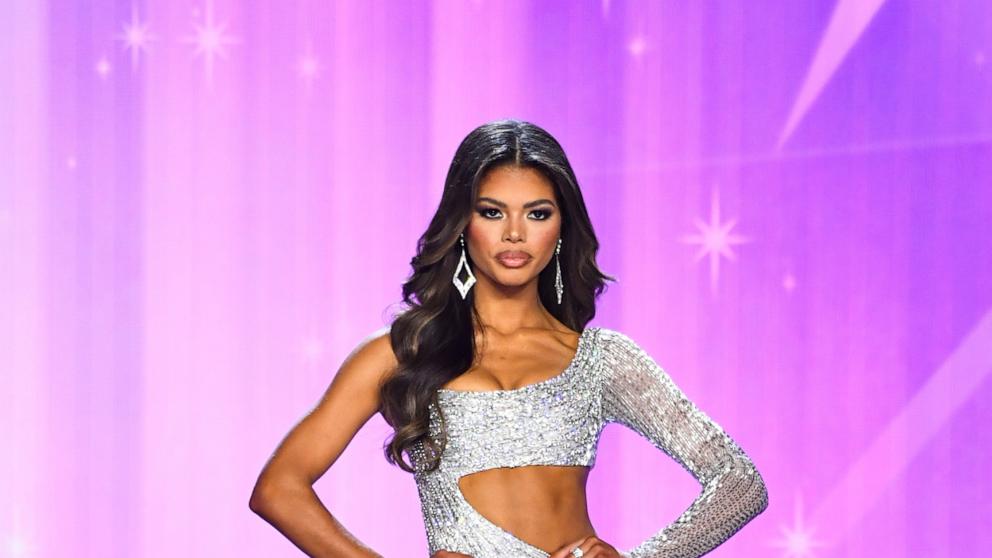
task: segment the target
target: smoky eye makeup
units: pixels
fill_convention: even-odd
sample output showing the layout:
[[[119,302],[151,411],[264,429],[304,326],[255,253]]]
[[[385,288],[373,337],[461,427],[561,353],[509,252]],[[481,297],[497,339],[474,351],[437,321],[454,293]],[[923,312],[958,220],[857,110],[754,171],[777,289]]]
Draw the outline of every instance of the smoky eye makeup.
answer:
[[[475,211],[484,218],[496,218],[492,212],[498,213],[502,211],[499,208],[490,206],[478,206]],[[535,213],[543,215],[536,220],[542,221],[548,219],[554,214],[554,210],[549,205],[548,207],[544,207],[532,209],[528,214],[533,214]]]

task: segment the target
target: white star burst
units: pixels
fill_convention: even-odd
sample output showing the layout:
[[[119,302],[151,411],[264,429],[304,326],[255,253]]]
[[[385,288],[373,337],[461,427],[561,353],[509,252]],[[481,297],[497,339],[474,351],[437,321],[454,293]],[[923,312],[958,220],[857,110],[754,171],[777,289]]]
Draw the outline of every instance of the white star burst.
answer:
[[[307,82],[307,87],[311,86],[314,80],[317,76],[320,70],[319,62],[313,52],[312,46],[308,44],[307,47],[306,52],[300,59],[298,63],[298,72],[301,78]]]
[[[635,58],[639,58],[647,48],[647,43],[645,39],[641,34],[633,38],[628,42],[627,49]]]
[[[207,0],[205,10],[204,24],[194,24],[195,35],[184,37],[184,42],[195,44],[194,55],[204,57],[204,69],[208,84],[212,82],[213,68],[215,57],[227,58],[227,53],[224,46],[239,43],[237,39],[226,34],[227,22],[215,23],[213,15],[213,6],[211,0]]]
[[[132,5],[132,12],[131,21],[123,25],[122,32],[116,37],[124,43],[124,48],[130,52],[132,65],[132,70],[136,70],[141,52],[147,49],[147,44],[155,38],[149,33],[148,24],[140,21],[136,5]]]
[[[795,276],[791,273],[787,273],[784,277],[782,282],[782,286],[789,292],[793,291],[796,287],[797,282]]]
[[[34,548],[29,541],[14,533],[6,535],[2,548],[4,552],[4,556],[8,556],[12,558],[17,558],[26,557],[34,554]]]
[[[318,70],[318,61],[313,57],[309,55],[301,59],[299,69],[300,75],[309,81],[313,79],[316,75]]]
[[[783,558],[813,558],[812,548],[826,546],[822,543],[817,541],[813,537],[812,528],[806,527],[803,522],[802,502],[801,496],[797,495],[794,522],[791,527],[779,526],[783,537],[772,542],[770,545],[784,550]]]
[[[111,70],[111,66],[109,62],[106,57],[101,57],[96,64],[95,67],[96,72],[100,75],[101,78],[105,79]]]
[[[693,244],[699,244],[700,248],[695,257],[695,262],[705,256],[709,255],[711,292],[715,290],[719,277],[719,268],[720,256],[724,256],[731,260],[735,260],[736,256],[731,250],[731,245],[749,242],[750,238],[729,234],[736,223],[736,218],[730,220],[725,223],[720,223],[720,210],[718,192],[714,190],[711,202],[710,223],[703,223],[699,218],[695,218],[695,224],[700,234],[682,236],[681,240],[686,243]]]
[[[12,530],[0,535],[0,552],[3,556],[13,558],[19,558],[39,555],[37,546],[28,538],[26,533],[22,533],[22,526],[20,509],[14,506],[13,513]]]

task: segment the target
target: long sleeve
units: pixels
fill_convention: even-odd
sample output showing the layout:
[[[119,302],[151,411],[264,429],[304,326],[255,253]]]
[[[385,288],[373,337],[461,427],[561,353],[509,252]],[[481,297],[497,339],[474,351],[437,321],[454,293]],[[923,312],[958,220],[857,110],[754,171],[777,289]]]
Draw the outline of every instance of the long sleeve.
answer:
[[[610,329],[604,347],[602,407],[604,421],[620,423],[635,431],[678,462],[702,484],[701,493],[676,520],[633,548],[621,553],[632,558],[692,558],[702,556],[721,544],[768,507],[768,495],[764,480],[750,459],[718,424],[697,408],[659,365],[629,337]]]

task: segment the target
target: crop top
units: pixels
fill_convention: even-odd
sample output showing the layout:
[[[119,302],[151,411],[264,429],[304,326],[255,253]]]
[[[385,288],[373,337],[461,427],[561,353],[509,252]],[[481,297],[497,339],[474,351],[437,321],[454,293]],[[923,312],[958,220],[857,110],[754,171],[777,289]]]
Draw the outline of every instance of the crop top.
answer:
[[[480,391],[438,389],[437,405],[431,402],[429,432],[435,438],[442,432],[439,413],[443,414],[447,439],[438,468],[430,472],[425,465],[432,447],[422,441],[413,445],[410,453],[431,555],[441,549],[481,558],[547,558],[549,553],[524,541],[481,515],[465,498],[458,485],[459,477],[491,468],[543,465],[594,466],[599,437],[604,426],[614,421],[632,429],[683,466],[703,486],[700,494],[676,520],[629,550],[617,550],[627,558],[687,558],[701,556],[714,549],[768,507],[766,484],[751,460],[717,423],[697,408],[666,373],[641,347],[623,333],[602,327],[587,327],[581,332],[574,357],[559,375],[515,389]]]

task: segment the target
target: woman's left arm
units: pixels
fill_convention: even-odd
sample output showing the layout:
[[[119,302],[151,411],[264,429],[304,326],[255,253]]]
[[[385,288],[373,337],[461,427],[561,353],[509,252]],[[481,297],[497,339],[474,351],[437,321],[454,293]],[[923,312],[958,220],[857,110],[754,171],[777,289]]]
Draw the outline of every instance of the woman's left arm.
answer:
[[[724,542],[768,506],[768,493],[763,479],[751,460],[720,426],[697,407],[654,360],[628,336],[610,329],[603,344],[603,412],[605,421],[620,423],[637,432],[678,462],[702,484],[701,493],[676,520],[624,554],[632,558],[694,558],[704,555]]]

